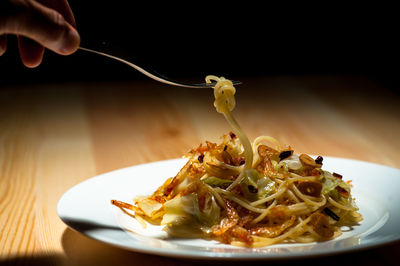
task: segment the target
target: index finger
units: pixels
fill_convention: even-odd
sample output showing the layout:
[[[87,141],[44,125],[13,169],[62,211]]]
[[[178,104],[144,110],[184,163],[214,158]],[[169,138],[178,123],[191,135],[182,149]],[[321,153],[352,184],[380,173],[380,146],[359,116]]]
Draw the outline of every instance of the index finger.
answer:
[[[33,1],[31,2],[27,2],[27,5],[20,6],[16,14],[5,19],[5,24],[0,28],[0,33],[6,33],[19,35],[27,37],[37,42],[43,46],[57,53],[65,55],[72,54],[79,46],[80,38],[75,28],[66,21],[61,14],[54,10],[44,6],[41,4]]]
[[[38,2],[49,8],[53,9],[60,13],[69,24],[71,24],[75,29],[76,27],[76,22],[74,17],[73,12],[67,0],[37,0],[37,2]]]

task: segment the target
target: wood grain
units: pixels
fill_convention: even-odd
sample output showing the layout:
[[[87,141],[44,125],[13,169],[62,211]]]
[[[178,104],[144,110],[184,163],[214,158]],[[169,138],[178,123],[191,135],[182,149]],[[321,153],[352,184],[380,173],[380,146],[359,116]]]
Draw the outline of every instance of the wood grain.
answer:
[[[79,84],[60,84],[23,87],[0,88],[0,264],[55,265],[106,265],[113,264],[185,265],[202,264],[203,262],[163,258],[124,251],[86,238],[66,228],[56,214],[57,201],[70,187],[95,175],[119,168],[147,162],[180,157],[186,152],[206,140],[217,141],[222,134],[228,133],[230,129],[221,115],[214,111],[212,91],[176,88],[162,85],[147,80],[127,83]],[[237,105],[234,113],[251,140],[259,135],[270,135],[293,147],[296,152],[358,159],[400,168],[400,139],[400,95],[371,80],[360,77],[319,77],[299,77],[243,78],[244,84],[237,88]],[[308,264],[364,263],[370,261],[380,264],[393,265],[395,256],[400,247],[396,244],[385,247],[347,255],[303,261]]]

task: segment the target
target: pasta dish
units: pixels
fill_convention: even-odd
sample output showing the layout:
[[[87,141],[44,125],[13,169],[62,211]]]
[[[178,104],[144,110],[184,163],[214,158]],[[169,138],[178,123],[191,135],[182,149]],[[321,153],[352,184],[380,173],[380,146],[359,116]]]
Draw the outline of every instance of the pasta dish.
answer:
[[[165,229],[171,236],[204,238],[238,246],[259,247],[280,243],[302,243],[334,239],[340,235],[342,226],[350,226],[359,223],[362,219],[351,193],[351,181],[344,181],[340,174],[323,170],[323,159],[320,155],[315,159],[305,154],[296,154],[290,146],[283,146],[274,138],[267,136],[259,136],[251,143],[231,113],[235,106],[235,89],[230,80],[213,76],[206,76],[206,83],[214,82],[215,109],[224,116],[232,128],[232,132],[223,136],[220,143],[206,142],[188,152],[187,162],[175,177],[168,178],[152,195],[135,198],[133,204],[112,200],[111,203],[118,207],[133,210],[136,218],[145,227],[147,223],[165,225]]]

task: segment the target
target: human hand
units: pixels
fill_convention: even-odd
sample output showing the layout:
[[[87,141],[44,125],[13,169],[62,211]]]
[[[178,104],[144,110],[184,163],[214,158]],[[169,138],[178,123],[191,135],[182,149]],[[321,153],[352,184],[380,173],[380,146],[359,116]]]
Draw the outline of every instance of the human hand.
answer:
[[[32,68],[38,66],[42,61],[45,47],[61,55],[68,55],[73,53],[78,49],[80,41],[80,37],[75,28],[76,25],[72,11],[69,6],[67,0],[0,0],[0,56],[5,53],[7,46],[7,34],[14,34],[18,36],[18,45],[21,58],[24,65]]]

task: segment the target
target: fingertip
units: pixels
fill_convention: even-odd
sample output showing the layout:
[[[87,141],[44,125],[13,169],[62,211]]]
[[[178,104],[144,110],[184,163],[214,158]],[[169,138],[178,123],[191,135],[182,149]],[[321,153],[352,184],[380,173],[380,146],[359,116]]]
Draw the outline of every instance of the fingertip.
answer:
[[[39,57],[41,58],[37,58],[34,60],[30,60],[22,59],[23,64],[28,68],[35,68],[39,66],[42,62],[42,58],[44,57]]]
[[[38,67],[41,63],[43,58],[44,52],[44,47],[38,43],[28,38],[22,36],[18,36],[18,43],[20,54],[21,59],[24,65],[29,68],[34,68]]]
[[[65,34],[64,35],[64,39],[61,46],[59,50],[59,53],[63,55],[69,55],[73,53],[79,48],[80,42],[80,36],[76,29],[75,30],[72,26],[68,25],[68,28]]]

